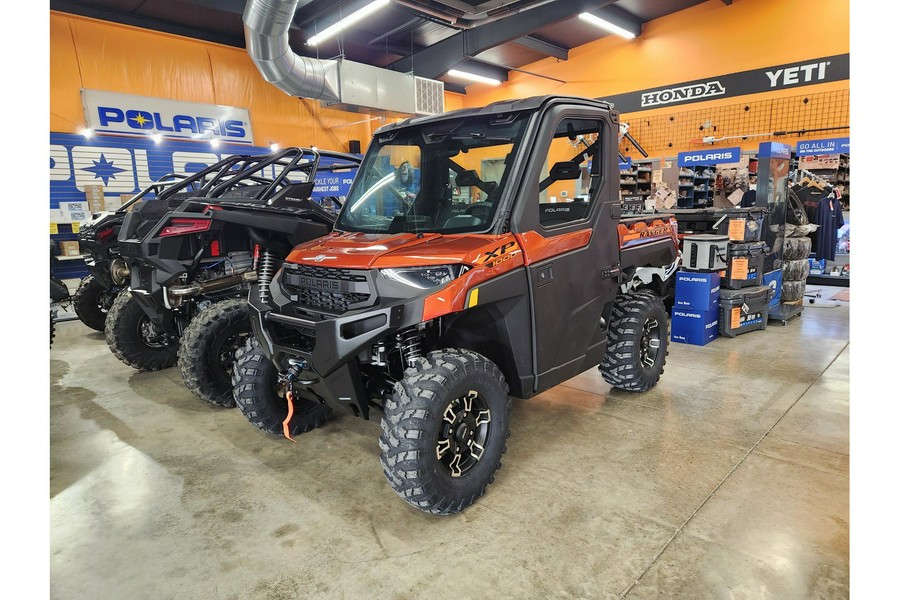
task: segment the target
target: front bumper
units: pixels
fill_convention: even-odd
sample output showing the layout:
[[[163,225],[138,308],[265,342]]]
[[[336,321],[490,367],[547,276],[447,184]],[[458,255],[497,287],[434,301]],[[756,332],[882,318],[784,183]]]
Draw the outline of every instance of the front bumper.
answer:
[[[371,306],[348,311],[338,315],[295,310],[291,296],[281,288],[281,270],[273,281],[270,289],[271,299],[269,305],[260,301],[258,285],[252,287],[249,296],[251,323],[254,333],[264,352],[282,373],[293,365],[301,370],[295,384],[334,407],[368,419],[368,394],[360,369],[361,362],[367,362],[371,355],[371,347],[381,340],[391,339],[399,332],[421,322],[425,294],[415,298],[393,299],[382,297]],[[369,279],[375,283],[378,277]]]

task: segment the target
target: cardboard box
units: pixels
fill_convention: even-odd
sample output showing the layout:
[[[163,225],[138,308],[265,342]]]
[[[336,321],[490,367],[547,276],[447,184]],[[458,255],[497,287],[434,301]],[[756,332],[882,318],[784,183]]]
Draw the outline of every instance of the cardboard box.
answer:
[[[114,212],[121,208],[122,202],[119,196],[108,196],[104,198],[103,206],[103,210],[109,212]]]
[[[718,273],[705,273],[680,271],[676,273],[674,307],[703,312],[717,309],[719,304],[721,279]]]
[[[104,200],[104,186],[97,184],[89,184],[85,186],[85,193],[86,201],[89,206],[89,210],[93,213],[98,213],[104,210],[103,204]]]
[[[59,241],[60,255],[62,256],[80,256],[81,253],[78,241]]]
[[[63,221],[63,215],[61,209],[49,209],[49,223],[58,223]]]
[[[91,211],[87,201],[83,202],[60,202],[59,207],[63,217],[63,221],[80,223],[89,221],[92,217]]]
[[[697,311],[675,307],[672,311],[671,330],[671,341],[701,346],[705,345],[719,336],[719,308],[707,311]]]

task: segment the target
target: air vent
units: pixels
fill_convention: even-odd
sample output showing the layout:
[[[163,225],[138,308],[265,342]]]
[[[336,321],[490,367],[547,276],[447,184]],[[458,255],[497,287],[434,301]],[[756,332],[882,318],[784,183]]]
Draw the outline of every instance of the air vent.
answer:
[[[444,86],[443,82],[419,77],[415,77],[416,101],[416,114],[423,115],[429,115],[442,114],[444,111]]]

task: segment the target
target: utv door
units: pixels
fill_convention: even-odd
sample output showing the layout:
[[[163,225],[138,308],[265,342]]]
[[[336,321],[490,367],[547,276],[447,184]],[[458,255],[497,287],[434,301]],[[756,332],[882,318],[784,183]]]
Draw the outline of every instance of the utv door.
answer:
[[[610,212],[618,200],[617,148],[615,144],[618,127],[607,111],[585,109],[551,109],[543,117],[540,138],[526,168],[521,197],[514,210],[512,225],[524,254],[531,294],[535,374],[534,392],[538,393],[600,363],[606,348],[606,327],[603,317],[604,306],[615,296],[617,283],[614,273],[618,262],[617,220]],[[588,186],[581,176],[585,167],[590,174]]]

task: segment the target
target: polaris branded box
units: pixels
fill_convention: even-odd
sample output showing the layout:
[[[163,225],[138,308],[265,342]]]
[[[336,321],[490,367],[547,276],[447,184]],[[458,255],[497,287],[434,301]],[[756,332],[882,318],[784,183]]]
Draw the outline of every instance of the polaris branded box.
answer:
[[[773,290],[769,304],[771,310],[781,303],[782,269],[778,269],[764,274],[763,283]]]
[[[729,240],[727,235],[705,234],[685,236],[683,245],[682,260],[682,267],[687,270],[703,272],[717,272],[725,269],[725,265]]]
[[[719,334],[719,309],[703,311],[674,307],[672,311],[671,328],[671,341],[702,346],[717,338]]]
[[[765,242],[732,243],[728,245],[726,274],[721,283],[723,288],[732,289],[740,289],[753,286],[758,286],[763,284],[766,250]]]
[[[680,271],[676,272],[674,307],[698,311],[718,310],[721,276],[717,273],[706,273],[687,271]]]
[[[720,293],[719,313],[718,317],[720,334],[726,337],[734,337],[741,334],[766,328],[768,320],[769,304],[773,291],[769,286],[762,285],[736,290],[722,289]]]
[[[768,209],[760,207],[748,207],[744,208],[723,209],[722,216],[716,223],[717,233],[728,236],[731,241],[738,242],[760,241],[764,239]]]

